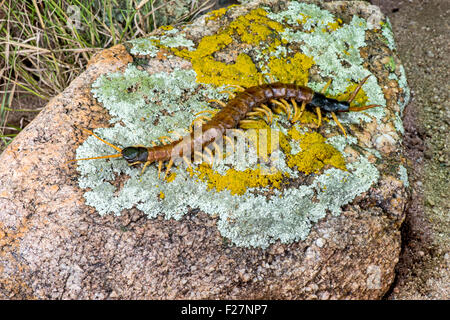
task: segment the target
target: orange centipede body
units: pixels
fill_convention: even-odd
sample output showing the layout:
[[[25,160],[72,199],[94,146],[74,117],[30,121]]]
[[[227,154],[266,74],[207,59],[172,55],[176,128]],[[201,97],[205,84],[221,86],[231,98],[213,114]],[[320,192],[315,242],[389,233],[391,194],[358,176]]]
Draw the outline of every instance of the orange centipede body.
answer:
[[[369,76],[366,76],[360,83],[351,95],[348,101],[340,101],[327,97],[322,93],[315,92],[310,88],[293,84],[277,82],[244,88],[225,104],[221,103],[224,107],[214,115],[210,120],[203,124],[200,135],[193,129],[190,134],[170,143],[151,147],[141,146],[130,146],[122,149],[111,144],[98,137],[90,131],[86,130],[100,140],[117,150],[118,154],[106,156],[71,160],[72,161],[105,158],[122,157],[131,165],[144,163],[143,172],[148,165],[159,161],[158,173],[160,173],[163,161],[169,161],[166,171],[166,177],[174,160],[181,158],[190,166],[189,157],[199,148],[204,148],[223,136],[227,130],[235,128],[251,114],[255,114],[254,109],[271,117],[271,111],[265,104],[276,104],[285,109],[289,119],[290,113],[287,99],[294,105],[296,111],[292,117],[293,122],[299,119],[306,107],[312,108],[317,112],[320,126],[322,117],[321,112],[330,113],[337,124],[346,135],[345,130],[339,122],[335,113],[339,112],[360,111],[379,106],[380,105],[371,105],[359,107],[349,106]],[[301,103],[301,109],[297,108],[296,102]]]

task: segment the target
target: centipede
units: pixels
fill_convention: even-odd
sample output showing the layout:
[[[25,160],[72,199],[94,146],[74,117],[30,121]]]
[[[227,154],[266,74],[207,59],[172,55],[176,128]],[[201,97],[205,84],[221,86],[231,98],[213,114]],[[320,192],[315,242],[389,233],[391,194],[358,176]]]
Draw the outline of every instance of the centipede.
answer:
[[[227,103],[219,100],[209,100],[218,104],[221,108],[210,117],[203,115],[198,116],[202,123],[201,133],[196,135],[194,129],[186,136],[181,136],[175,141],[166,136],[161,138],[162,144],[149,146],[134,145],[121,148],[99,137],[89,130],[83,129],[88,133],[117,151],[116,154],[69,160],[68,162],[76,161],[122,157],[130,165],[143,164],[141,175],[148,166],[154,163],[158,163],[158,178],[160,178],[163,163],[167,162],[164,178],[165,180],[176,159],[182,159],[189,167],[191,163],[191,155],[198,153],[198,147],[211,152],[207,147],[224,136],[226,130],[235,129],[239,126],[254,121],[255,117],[265,118],[266,121],[272,122],[274,108],[282,109],[292,123],[299,121],[306,108],[310,108],[317,113],[318,120],[317,129],[322,125],[322,113],[330,115],[346,137],[346,131],[338,119],[337,113],[348,112],[357,112],[380,106],[375,104],[363,106],[352,106],[351,104],[363,85],[371,75],[362,80],[350,95],[347,101],[339,101],[324,94],[331,82],[328,82],[321,92],[316,92],[310,88],[292,83],[284,83],[280,82],[264,83],[250,87],[234,86],[236,91],[230,92],[231,98]]]

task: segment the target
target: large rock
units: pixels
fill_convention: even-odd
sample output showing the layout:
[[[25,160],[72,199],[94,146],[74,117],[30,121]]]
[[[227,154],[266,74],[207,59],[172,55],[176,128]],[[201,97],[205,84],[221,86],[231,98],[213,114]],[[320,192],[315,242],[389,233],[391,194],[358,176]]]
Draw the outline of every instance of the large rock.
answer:
[[[105,50],[92,59],[86,70],[62,93],[53,99],[39,115],[0,156],[0,295],[5,298],[77,298],[96,299],[119,298],[181,298],[376,299],[382,297],[392,283],[400,249],[400,229],[406,198],[407,177],[403,162],[401,112],[408,98],[405,76],[397,56],[389,23],[377,8],[364,2],[301,3],[271,0],[254,2],[212,12],[182,29],[163,28],[147,39],[140,39]],[[149,143],[175,129],[181,133],[188,128],[196,112],[210,109],[209,99],[227,100],[227,94],[218,92],[227,84],[256,86],[262,74],[267,80],[269,74],[281,81],[308,85],[318,91],[332,78],[328,94],[343,100],[365,75],[371,75],[355,100],[357,104],[379,104],[383,106],[366,111],[338,115],[349,136],[344,137],[334,121],[326,120],[319,130],[315,126],[316,116],[308,110],[298,123],[291,124],[282,113],[270,128],[281,137],[280,148],[273,151],[281,162],[275,175],[266,175],[251,161],[232,159],[228,164],[198,165],[189,173],[183,165],[173,169],[168,181],[158,180],[156,166],[152,165],[140,176],[140,168],[130,167],[121,159],[79,161],[76,165],[65,164],[67,160],[115,153],[110,148],[79,128],[104,128],[95,132],[119,147]]]

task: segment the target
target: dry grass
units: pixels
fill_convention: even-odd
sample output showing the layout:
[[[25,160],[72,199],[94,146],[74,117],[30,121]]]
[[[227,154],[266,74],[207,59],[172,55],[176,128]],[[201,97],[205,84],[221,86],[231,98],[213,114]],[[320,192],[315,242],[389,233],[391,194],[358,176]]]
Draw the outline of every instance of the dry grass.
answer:
[[[31,95],[38,97],[43,101],[42,105],[53,96],[62,91],[80,72],[94,52],[127,40],[145,36],[158,26],[158,14],[173,4],[175,0],[33,0],[0,0],[0,148],[0,152],[6,147],[23,127],[21,123],[8,122],[8,118],[18,112],[29,112],[33,118],[40,108],[19,108],[20,97]],[[174,21],[169,19],[173,24],[182,23],[209,9],[215,4],[215,0],[192,1],[188,12]]]

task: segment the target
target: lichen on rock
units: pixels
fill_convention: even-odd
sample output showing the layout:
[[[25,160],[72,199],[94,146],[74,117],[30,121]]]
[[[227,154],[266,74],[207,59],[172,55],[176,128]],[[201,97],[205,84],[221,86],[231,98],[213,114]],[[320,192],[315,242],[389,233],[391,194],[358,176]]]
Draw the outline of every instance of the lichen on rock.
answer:
[[[362,78],[372,73],[364,66],[359,50],[365,46],[365,33],[369,28],[365,20],[357,16],[345,22],[328,11],[315,5],[290,2],[285,10],[275,12],[269,7],[253,9],[221,27],[214,33],[198,40],[190,39],[184,29],[182,34],[177,29],[165,30],[162,36],[133,41],[132,53],[154,57],[160,48],[168,50],[177,57],[191,61],[192,70],[175,69],[171,72],[149,73],[130,64],[125,71],[102,76],[93,85],[92,93],[111,114],[113,127],[95,130],[105,139],[122,147],[130,145],[148,145],[162,136],[168,136],[175,140],[178,134],[185,134],[197,112],[215,109],[206,102],[210,99],[226,100],[226,95],[220,92],[224,85],[253,86],[269,75],[276,80],[306,85],[320,91],[327,79],[332,79],[328,95],[345,100]],[[367,160],[367,154],[352,152],[350,163],[344,149],[354,147],[360,140],[350,134],[344,139],[333,121],[327,121],[326,136],[314,131],[315,115],[308,110],[294,127],[282,115],[276,116],[269,129],[280,134],[280,148],[268,148],[279,163],[273,168],[273,158],[260,159],[258,146],[249,146],[258,161],[237,160],[229,158],[219,163],[194,165],[193,170],[179,165],[167,181],[158,180],[156,166],[150,166],[141,178],[138,169],[129,167],[122,159],[82,161],[78,165],[80,187],[90,190],[85,192],[86,203],[96,208],[100,214],[115,213],[134,207],[146,213],[150,219],[162,214],[167,218],[179,219],[192,208],[198,208],[208,214],[218,217],[218,228],[222,235],[238,246],[264,248],[278,240],[284,243],[305,239],[312,225],[329,212],[338,216],[341,207],[369,189],[379,178],[378,168]],[[371,76],[356,98],[354,103],[362,105],[373,103],[385,106],[386,102],[376,77]],[[348,114],[341,117],[343,123],[379,122],[386,114],[384,108],[375,108],[365,112]],[[91,137],[77,149],[77,157],[109,154],[108,147]],[[235,9],[234,7],[211,14],[205,19],[205,23],[213,23]],[[218,54],[225,56],[240,47],[244,48],[231,62],[218,59]],[[113,183],[118,174],[129,177],[120,188]],[[287,181],[295,178],[305,182],[307,177],[311,177],[310,182],[294,187]],[[310,81],[313,67],[322,81]]]

